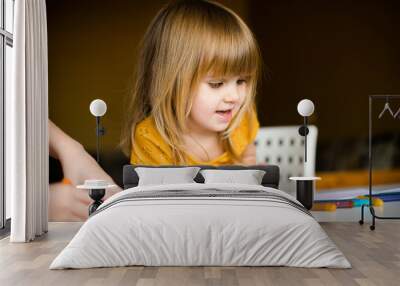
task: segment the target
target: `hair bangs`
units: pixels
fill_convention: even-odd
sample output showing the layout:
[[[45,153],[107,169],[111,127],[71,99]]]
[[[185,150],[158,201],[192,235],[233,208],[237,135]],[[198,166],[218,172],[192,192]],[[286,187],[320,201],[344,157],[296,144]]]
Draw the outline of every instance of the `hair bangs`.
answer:
[[[218,77],[227,77],[241,75],[257,78],[259,71],[259,67],[260,57],[258,48],[249,30],[243,28],[236,23],[229,24],[228,23],[219,28],[214,26],[206,31],[210,32],[203,43],[202,54],[200,61],[199,71],[202,76],[207,75]]]

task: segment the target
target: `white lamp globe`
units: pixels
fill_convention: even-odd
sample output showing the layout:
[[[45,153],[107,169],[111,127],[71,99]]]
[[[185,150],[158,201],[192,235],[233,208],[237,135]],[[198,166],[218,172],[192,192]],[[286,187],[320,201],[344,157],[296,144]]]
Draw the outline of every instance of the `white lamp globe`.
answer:
[[[106,113],[107,109],[107,105],[106,104],[103,100],[99,99],[96,99],[92,101],[90,105],[90,110],[91,114],[97,117],[101,117],[102,116]]]
[[[312,101],[308,99],[302,99],[298,104],[297,109],[298,113],[304,117],[307,117],[313,114],[314,110],[314,105]]]

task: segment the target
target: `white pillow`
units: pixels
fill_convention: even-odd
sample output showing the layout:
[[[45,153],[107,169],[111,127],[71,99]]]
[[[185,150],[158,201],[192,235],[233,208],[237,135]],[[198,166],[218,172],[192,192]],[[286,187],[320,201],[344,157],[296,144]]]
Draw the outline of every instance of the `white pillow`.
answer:
[[[138,175],[139,179],[138,186],[151,185],[176,184],[191,183],[196,183],[194,180],[200,169],[200,167],[190,167],[172,168],[142,167],[136,167],[135,170]]]
[[[248,169],[250,170],[233,170],[211,169],[207,169],[199,171],[205,179],[205,183],[231,183],[244,184],[257,185],[261,185],[264,176],[266,172],[262,170]]]

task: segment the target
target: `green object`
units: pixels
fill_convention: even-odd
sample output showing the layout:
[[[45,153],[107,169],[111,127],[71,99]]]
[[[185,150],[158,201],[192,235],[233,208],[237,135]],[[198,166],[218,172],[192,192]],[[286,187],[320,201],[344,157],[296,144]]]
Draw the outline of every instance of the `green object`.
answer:
[[[364,204],[369,204],[369,199],[352,199],[353,203],[353,207],[360,207]]]

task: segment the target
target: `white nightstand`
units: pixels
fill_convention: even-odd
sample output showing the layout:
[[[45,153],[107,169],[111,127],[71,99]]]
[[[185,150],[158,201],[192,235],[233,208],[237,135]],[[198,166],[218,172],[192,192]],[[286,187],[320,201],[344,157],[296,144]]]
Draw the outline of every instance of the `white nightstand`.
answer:
[[[109,184],[107,181],[103,180],[85,180],[85,181],[84,185],[80,185],[76,187],[79,189],[85,189],[89,190],[89,195],[94,201],[89,207],[89,216],[94,212],[97,210],[97,209],[103,202],[102,198],[104,197],[106,189],[115,187],[117,186],[113,184]]]

